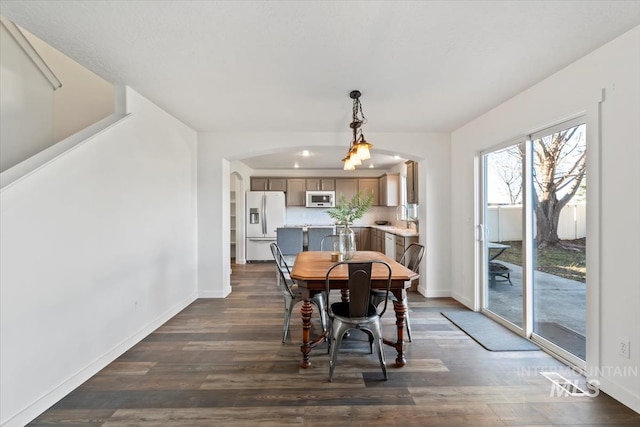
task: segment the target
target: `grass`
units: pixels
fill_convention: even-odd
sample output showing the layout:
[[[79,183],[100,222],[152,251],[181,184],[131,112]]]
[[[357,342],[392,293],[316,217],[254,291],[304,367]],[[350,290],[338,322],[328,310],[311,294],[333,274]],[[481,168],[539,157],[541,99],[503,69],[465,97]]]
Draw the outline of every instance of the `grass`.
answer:
[[[537,259],[533,261],[536,265],[536,270],[551,274],[565,278],[586,283],[586,257],[585,253],[586,239],[582,239],[561,241],[566,248],[558,247],[550,247],[536,250]],[[502,243],[512,246],[502,253],[497,259],[520,266],[522,265],[522,241],[507,241]]]

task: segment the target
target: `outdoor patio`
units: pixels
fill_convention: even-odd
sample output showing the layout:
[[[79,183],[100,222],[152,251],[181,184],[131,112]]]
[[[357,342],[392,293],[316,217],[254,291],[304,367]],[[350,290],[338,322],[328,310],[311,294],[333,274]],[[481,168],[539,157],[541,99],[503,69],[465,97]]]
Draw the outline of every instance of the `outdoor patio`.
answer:
[[[534,320],[534,332],[559,346],[564,348],[584,360],[585,356],[586,316],[586,287],[584,283],[541,272],[535,270],[534,279],[535,283],[534,300]],[[504,318],[517,325],[522,326],[523,299],[522,286],[522,270],[520,266],[501,261],[500,263],[510,268],[511,285],[504,277],[498,277],[494,286],[489,288],[488,305],[489,309]]]

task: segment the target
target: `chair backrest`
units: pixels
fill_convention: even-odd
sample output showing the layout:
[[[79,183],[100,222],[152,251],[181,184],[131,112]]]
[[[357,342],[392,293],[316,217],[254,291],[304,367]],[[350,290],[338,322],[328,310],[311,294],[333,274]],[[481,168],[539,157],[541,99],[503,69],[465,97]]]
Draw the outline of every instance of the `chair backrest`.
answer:
[[[288,265],[277,243],[274,242],[270,244],[270,248],[276,264],[276,267],[281,277],[281,282],[283,287],[283,291],[289,293],[293,298],[294,294],[292,288],[291,288],[294,283],[293,279],[290,276],[290,270]]]
[[[424,246],[416,243],[411,243],[406,249],[401,258],[400,263],[416,273],[418,272],[421,260],[424,254],[425,248]]]
[[[330,234],[322,238],[320,245],[320,251],[331,251],[342,252],[343,250],[339,248],[340,239],[340,235],[336,234]]]
[[[331,234],[335,234],[335,227],[307,227],[307,237],[308,239],[307,250],[312,251],[318,251],[322,250],[322,239],[327,236]]]
[[[300,227],[279,227],[277,230],[277,243],[281,252],[286,255],[294,255],[303,251],[303,229]]]
[[[381,315],[386,311],[387,305],[387,301],[391,283],[391,267],[385,261],[372,260],[368,261],[345,261],[334,264],[328,271],[326,275],[325,286],[327,294],[327,302],[331,287],[331,274],[337,268],[341,268],[342,265],[347,265],[348,271],[349,307],[349,317],[356,318],[366,317],[370,314],[369,309],[371,305],[370,300],[370,294],[372,286],[372,276],[375,266],[378,266],[378,274],[382,271],[383,279],[377,278],[375,283],[382,283],[386,292],[383,309],[377,315]]]

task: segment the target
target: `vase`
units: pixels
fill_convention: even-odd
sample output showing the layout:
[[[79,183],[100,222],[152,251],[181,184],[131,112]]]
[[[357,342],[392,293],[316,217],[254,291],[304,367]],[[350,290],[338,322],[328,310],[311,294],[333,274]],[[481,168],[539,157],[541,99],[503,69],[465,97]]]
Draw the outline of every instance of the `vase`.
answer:
[[[342,226],[337,229],[337,233],[339,236],[339,243],[344,260],[348,260],[352,259],[356,249],[355,234],[353,230],[348,226]]]

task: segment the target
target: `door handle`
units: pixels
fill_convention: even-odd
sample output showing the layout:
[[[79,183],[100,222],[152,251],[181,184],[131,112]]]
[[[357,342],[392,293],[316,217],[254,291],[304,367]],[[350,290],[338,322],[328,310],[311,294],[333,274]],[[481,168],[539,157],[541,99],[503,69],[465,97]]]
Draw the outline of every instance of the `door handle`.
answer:
[[[262,199],[262,231],[263,235],[266,234],[266,227],[267,229],[266,222],[266,216],[267,218],[266,211],[266,196],[267,195],[263,194]]]

